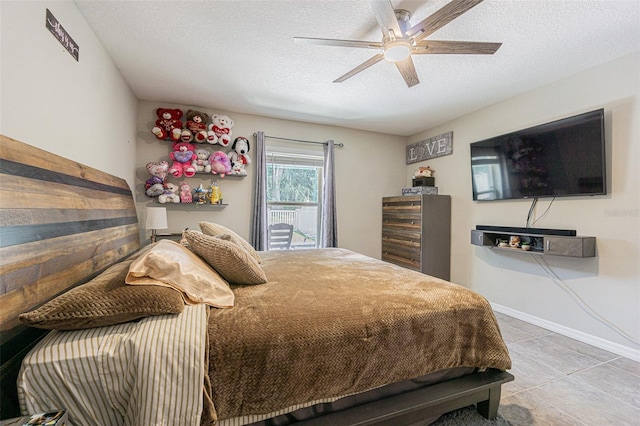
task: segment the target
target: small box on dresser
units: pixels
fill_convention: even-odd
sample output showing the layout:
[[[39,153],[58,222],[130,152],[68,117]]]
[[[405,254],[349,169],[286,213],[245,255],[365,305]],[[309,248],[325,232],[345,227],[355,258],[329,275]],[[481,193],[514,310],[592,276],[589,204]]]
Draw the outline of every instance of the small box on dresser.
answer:
[[[416,177],[412,178],[412,185],[413,187],[422,186],[426,186],[431,187],[435,186],[435,178],[433,177],[419,176],[420,177]]]
[[[438,195],[438,187],[430,186],[415,186],[413,187],[406,187],[402,189],[402,196],[413,195]]]

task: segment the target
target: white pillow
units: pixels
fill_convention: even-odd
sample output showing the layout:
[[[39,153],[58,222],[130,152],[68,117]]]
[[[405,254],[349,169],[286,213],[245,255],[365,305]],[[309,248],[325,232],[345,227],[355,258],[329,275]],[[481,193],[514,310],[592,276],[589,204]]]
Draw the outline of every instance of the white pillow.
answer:
[[[158,285],[172,288],[182,292],[185,303],[190,304],[204,303],[211,306],[221,308],[230,308],[234,306],[234,295],[227,282],[214,270],[195,254],[185,247],[171,240],[160,240],[146,253],[133,262],[125,279],[126,283],[132,285]]]

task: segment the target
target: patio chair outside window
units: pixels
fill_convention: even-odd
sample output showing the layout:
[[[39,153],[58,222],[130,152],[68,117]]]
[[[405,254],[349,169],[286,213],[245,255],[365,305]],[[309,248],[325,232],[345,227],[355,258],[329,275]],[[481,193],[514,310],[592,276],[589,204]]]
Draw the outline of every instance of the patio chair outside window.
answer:
[[[288,224],[284,223],[277,223],[268,226],[268,250],[286,250],[290,249],[292,239],[293,235],[293,225]]]

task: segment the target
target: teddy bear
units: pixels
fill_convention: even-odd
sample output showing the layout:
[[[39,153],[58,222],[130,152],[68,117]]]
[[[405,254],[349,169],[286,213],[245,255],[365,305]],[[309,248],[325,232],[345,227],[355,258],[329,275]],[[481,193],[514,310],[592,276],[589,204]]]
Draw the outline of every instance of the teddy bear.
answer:
[[[196,172],[200,172],[211,173],[211,166],[209,162],[209,158],[211,154],[209,150],[201,148],[197,148],[195,151],[196,157],[192,161],[192,167],[196,168]]]
[[[417,177],[431,177],[435,171],[428,166],[424,166],[426,167],[420,167],[415,171],[414,176]]]
[[[247,153],[250,149],[249,141],[245,137],[239,136],[234,141],[232,145],[232,150],[229,155],[229,159],[232,165],[232,174],[237,175],[246,175],[247,173],[245,169],[245,166],[251,163],[251,160]]]
[[[166,139],[174,141],[179,141],[181,137],[181,132],[182,128],[181,117],[183,116],[183,112],[179,109],[158,108],[156,111],[158,118],[155,123],[157,125],[152,128],[152,133],[160,140],[164,140]]]
[[[169,165],[167,161],[162,161],[158,162],[151,162],[146,164],[146,169],[151,176],[145,183],[145,194],[150,197],[155,197],[159,195],[164,192],[164,188],[163,184],[169,169]]]
[[[170,157],[173,162],[168,172],[178,179],[180,176],[190,177],[194,176],[196,171],[195,167],[193,167],[192,162],[196,157],[195,148],[192,144],[181,142],[173,142],[173,152],[170,153]]]
[[[215,174],[219,174],[222,179],[226,174],[230,174],[232,170],[231,164],[227,155],[227,154],[222,151],[216,151],[209,157],[209,161],[211,165],[211,173]]]
[[[180,198],[178,194],[177,195],[178,190],[178,186],[170,182],[166,182],[164,186],[165,188],[164,192],[158,196],[158,203],[180,203]]]
[[[210,144],[214,144],[218,143],[225,147],[229,145],[231,141],[232,129],[235,122],[226,115],[216,114],[211,117],[211,124],[208,125],[207,140]]]
[[[183,203],[192,203],[193,200],[192,197],[191,189],[186,181],[182,181],[179,186],[180,190],[180,202]]]
[[[207,122],[209,118],[209,115],[203,112],[194,110],[188,110],[186,117],[186,121],[183,127],[180,138],[182,142],[189,142],[202,143],[207,142]]]

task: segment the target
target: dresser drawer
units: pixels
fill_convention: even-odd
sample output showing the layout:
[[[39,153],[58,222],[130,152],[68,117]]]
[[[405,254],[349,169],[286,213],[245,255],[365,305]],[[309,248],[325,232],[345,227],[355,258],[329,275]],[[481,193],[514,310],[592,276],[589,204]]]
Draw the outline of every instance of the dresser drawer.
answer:
[[[402,197],[394,197],[384,198],[382,205],[383,209],[383,213],[411,213],[415,214],[419,216],[421,212],[421,206],[422,202],[420,197],[412,196],[406,196]]]
[[[421,223],[421,216],[418,214],[411,214],[383,213],[382,223],[383,225],[383,229],[396,229],[413,230],[417,232],[420,232],[422,226]]]
[[[396,244],[402,246],[413,247],[419,250],[421,245],[421,232],[409,232],[402,230],[397,229],[383,226],[382,235],[382,242],[388,244]]]
[[[391,247],[387,245],[383,244],[382,251],[382,260],[417,271],[421,270],[420,254],[404,253],[397,248],[399,247]]]

